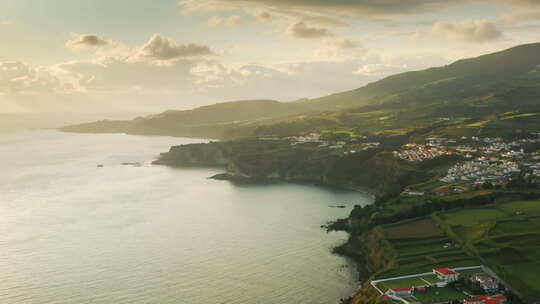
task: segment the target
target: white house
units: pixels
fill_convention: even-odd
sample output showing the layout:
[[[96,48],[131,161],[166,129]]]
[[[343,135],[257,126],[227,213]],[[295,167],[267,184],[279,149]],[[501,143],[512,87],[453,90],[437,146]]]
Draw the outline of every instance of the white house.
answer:
[[[433,269],[433,272],[439,279],[444,281],[448,283],[448,282],[452,282],[457,281],[459,277],[459,273],[456,272],[448,268],[439,268],[437,269]]]

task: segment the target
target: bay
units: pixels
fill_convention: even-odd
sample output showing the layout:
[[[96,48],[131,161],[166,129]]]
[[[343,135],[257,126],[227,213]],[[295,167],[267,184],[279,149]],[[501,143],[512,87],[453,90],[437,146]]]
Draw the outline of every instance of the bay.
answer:
[[[118,134],[70,134],[47,130],[0,135],[0,303],[70,303],[336,303],[339,298],[349,295],[356,287],[354,265],[345,258],[331,254],[331,248],[345,241],[347,234],[338,232],[327,233],[319,227],[330,220],[346,216],[355,204],[371,204],[372,198],[366,194],[311,186],[284,184],[242,186],[207,178],[223,170],[210,168],[174,168],[151,165],[151,161],[161,152],[167,151],[171,145],[194,143],[202,140],[167,137],[149,137]],[[126,162],[140,162],[141,166],[121,165]],[[344,209],[328,207],[335,204],[346,205]]]

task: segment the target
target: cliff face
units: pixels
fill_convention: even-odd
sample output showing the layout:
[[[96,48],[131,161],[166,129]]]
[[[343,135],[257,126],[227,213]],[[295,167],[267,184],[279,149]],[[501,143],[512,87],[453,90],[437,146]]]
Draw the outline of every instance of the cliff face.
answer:
[[[174,166],[213,166],[226,167],[231,160],[232,154],[232,147],[228,147],[217,143],[210,143],[206,144],[194,144],[171,147],[169,152],[161,154],[158,159],[152,163],[156,164]]]
[[[222,142],[217,142],[206,144],[194,144],[172,147],[169,152],[161,154],[155,164],[174,166],[218,166],[226,169],[226,174],[219,177],[223,178],[262,181],[275,180],[291,182],[309,183],[341,187],[351,189],[371,189],[375,194],[382,195],[399,193],[404,185],[423,181],[431,177],[433,173],[418,167],[413,166],[396,159],[391,154],[381,149],[372,149],[358,153],[346,155],[335,150],[319,148],[317,144],[305,144],[293,146],[287,141],[273,140],[253,140]]]

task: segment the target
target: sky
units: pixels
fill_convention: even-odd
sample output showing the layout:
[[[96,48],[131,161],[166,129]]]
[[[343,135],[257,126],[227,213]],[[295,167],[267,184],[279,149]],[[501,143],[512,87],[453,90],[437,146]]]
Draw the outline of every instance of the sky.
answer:
[[[540,41],[540,0],[215,0],[0,0],[0,36],[3,41],[0,50],[0,112],[159,112],[169,109],[185,109],[225,101],[251,99],[271,99],[286,101],[322,96],[359,87],[393,74],[448,64],[456,60],[502,50],[518,45]]]

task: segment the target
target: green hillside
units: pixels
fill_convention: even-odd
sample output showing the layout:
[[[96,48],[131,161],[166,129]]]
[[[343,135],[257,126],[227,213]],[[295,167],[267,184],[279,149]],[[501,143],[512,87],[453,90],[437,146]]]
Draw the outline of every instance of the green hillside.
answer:
[[[361,88],[324,97],[285,103],[267,100],[245,101],[222,103],[186,111],[168,111],[157,115],[139,118],[132,121],[105,121],[89,124],[66,127],[64,131],[83,132],[121,132],[137,134],[206,137],[226,139],[255,136],[288,135],[317,131],[345,131],[369,136],[388,137],[411,137],[417,134],[460,135],[486,134],[515,131],[520,128],[535,130],[540,127],[536,114],[540,112],[540,43],[519,46],[500,52],[458,61],[446,66],[395,75],[367,85]]]
[[[481,93],[487,93],[486,89],[497,89],[492,85],[511,80],[507,85],[519,85],[516,78],[528,78],[530,72],[535,70],[540,63],[540,59],[537,54],[540,50],[540,43],[517,46],[507,50],[474,58],[460,60],[449,65],[420,71],[408,72],[388,77],[358,89],[302,102],[312,107],[330,109],[351,107],[392,102],[405,102],[424,101],[431,97],[441,98],[456,99]]]

